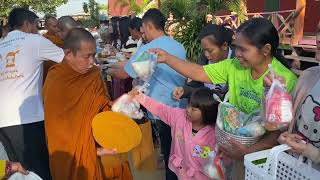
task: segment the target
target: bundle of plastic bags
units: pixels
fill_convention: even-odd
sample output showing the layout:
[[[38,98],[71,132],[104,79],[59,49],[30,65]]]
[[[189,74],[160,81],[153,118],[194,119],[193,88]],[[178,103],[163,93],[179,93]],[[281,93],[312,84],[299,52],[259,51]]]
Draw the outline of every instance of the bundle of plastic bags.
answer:
[[[265,107],[266,119],[265,128],[270,131],[277,130],[282,128],[288,126],[293,118],[292,96],[286,91],[285,86],[285,85],[278,80],[275,76],[274,72],[272,69],[271,65],[269,65],[270,72],[273,80],[270,88],[267,92],[266,94]]]
[[[114,103],[111,110],[115,112],[119,112],[124,114],[130,117],[130,118],[137,119],[141,119],[144,115],[142,111],[140,109],[140,104],[136,101],[131,98],[128,94],[123,94],[125,95],[120,96]]]

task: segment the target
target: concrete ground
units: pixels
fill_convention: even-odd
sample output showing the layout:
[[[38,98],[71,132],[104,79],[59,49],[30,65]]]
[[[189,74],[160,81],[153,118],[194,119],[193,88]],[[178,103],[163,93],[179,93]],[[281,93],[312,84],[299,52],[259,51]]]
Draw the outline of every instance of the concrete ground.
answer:
[[[135,180],[165,180],[165,169],[160,167],[153,171],[143,171],[134,169],[132,163],[131,158],[129,158],[130,160],[130,165],[131,169],[134,179]],[[159,149],[156,149],[156,152],[158,158],[159,156]]]

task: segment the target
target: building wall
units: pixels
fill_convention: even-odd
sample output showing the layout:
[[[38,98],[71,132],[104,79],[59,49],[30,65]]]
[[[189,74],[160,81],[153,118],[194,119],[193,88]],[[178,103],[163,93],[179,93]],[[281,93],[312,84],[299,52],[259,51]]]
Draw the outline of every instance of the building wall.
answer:
[[[276,6],[272,6],[272,3],[279,3],[279,11],[284,10],[288,10],[295,9],[296,7],[296,1],[294,0],[247,0],[247,5],[248,11],[249,13],[260,12],[266,12],[272,10],[272,7],[277,7]],[[305,34],[314,33],[316,32],[316,28],[318,23],[320,20],[320,1],[312,0],[306,0],[306,9],[304,25],[304,30]]]

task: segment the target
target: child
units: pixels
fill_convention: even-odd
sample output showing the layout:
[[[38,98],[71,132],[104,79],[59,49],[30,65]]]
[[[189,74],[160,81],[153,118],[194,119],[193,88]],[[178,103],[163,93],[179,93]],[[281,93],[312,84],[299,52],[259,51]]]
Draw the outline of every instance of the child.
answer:
[[[190,97],[187,109],[174,108],[157,102],[146,95],[140,93],[136,90],[131,91],[129,94],[149,111],[154,115],[159,117],[164,123],[168,124],[171,128],[172,139],[171,150],[169,161],[169,167],[178,177],[178,179],[189,180],[193,179],[202,180],[210,179],[203,172],[203,168],[208,162],[208,155],[215,147],[215,135],[214,128],[217,116],[218,102],[214,100],[212,91],[205,87],[196,90]]]

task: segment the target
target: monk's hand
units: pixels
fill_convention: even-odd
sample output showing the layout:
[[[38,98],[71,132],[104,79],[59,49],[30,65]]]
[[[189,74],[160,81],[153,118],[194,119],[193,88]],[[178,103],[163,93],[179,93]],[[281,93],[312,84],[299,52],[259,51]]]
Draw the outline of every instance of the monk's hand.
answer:
[[[171,58],[169,57],[173,56],[171,55],[165,51],[159,48],[153,48],[155,49],[151,49],[148,51],[155,54],[159,57],[157,57],[157,62],[160,63],[166,63],[167,60]]]
[[[238,142],[232,138],[230,138],[229,141],[230,144],[223,144],[219,146],[219,151],[220,151],[225,155],[232,159],[239,160],[243,160],[245,155],[249,153],[249,148],[246,146]]]
[[[110,150],[99,147],[98,149],[97,147],[97,154],[98,156],[113,155],[117,154],[117,149],[114,149]]]
[[[17,162],[13,162],[9,163],[11,164],[11,170],[10,174],[14,174],[14,173],[18,172],[24,175],[28,175],[30,173],[26,170],[25,170],[21,164]]]

